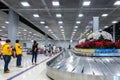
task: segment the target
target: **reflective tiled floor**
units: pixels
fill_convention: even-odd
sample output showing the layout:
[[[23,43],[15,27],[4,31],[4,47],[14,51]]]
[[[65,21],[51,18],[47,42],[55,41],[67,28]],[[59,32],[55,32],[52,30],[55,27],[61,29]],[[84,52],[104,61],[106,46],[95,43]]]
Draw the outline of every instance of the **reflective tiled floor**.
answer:
[[[2,60],[0,60],[0,80],[7,80],[5,79],[10,80],[50,80],[46,75],[46,63],[50,58],[45,56],[42,54],[38,55],[38,62],[37,60],[38,65],[32,65],[31,60],[32,55],[31,57],[31,55],[27,55],[24,53],[22,58],[23,60],[22,59],[22,64],[23,68],[17,68],[16,65],[16,58],[12,58],[9,66],[10,72],[11,73],[5,74],[3,72],[4,61]]]

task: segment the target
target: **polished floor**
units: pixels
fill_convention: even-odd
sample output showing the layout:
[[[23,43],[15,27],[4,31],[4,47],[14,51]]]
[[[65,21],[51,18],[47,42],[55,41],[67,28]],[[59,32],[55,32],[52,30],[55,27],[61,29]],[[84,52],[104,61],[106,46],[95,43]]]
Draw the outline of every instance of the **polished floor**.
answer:
[[[62,56],[55,59],[57,60],[53,60],[53,62],[48,66],[50,66],[59,70],[67,72],[75,73],[80,74],[90,75],[94,75],[109,76],[111,75],[114,76],[112,75],[116,76],[120,76],[120,57],[85,57],[77,56],[73,53],[72,52],[67,50],[67,52],[62,55],[60,55]]]
[[[50,80],[46,75],[46,62],[52,57],[47,57],[42,54],[40,54],[38,55],[38,59],[37,64],[39,65],[32,65],[31,61],[31,57],[33,56],[29,55],[26,55],[24,52],[23,57],[22,64],[23,68],[17,68],[16,65],[16,58],[12,58],[9,66],[10,72],[11,73],[5,74],[3,73],[3,69],[4,61],[2,60],[0,60],[0,80]]]

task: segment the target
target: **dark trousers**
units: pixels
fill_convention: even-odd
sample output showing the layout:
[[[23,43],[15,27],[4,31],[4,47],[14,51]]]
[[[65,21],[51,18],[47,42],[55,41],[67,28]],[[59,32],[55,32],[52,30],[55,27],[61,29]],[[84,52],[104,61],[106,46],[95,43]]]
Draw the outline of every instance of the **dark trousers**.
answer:
[[[11,59],[11,56],[5,55],[3,56],[4,60],[4,63],[5,61],[4,66],[4,71],[7,71],[8,70],[8,66]]]
[[[34,61],[34,59],[36,64],[37,60],[37,52],[32,52],[32,64]]]
[[[22,54],[18,55],[17,56],[16,66],[21,66],[22,56]]]

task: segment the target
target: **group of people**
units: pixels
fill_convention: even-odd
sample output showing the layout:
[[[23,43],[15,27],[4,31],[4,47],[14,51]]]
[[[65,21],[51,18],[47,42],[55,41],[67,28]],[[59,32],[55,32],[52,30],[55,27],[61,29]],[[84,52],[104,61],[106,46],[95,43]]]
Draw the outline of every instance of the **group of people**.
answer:
[[[8,67],[11,60],[11,56],[15,57],[16,59],[17,57],[16,62],[16,67],[21,68],[24,66],[21,66],[22,56],[22,46],[19,41],[20,40],[16,40],[16,41],[15,45],[11,47],[10,41],[11,43],[10,39],[7,39],[5,43],[6,44],[1,45],[1,42],[0,44],[0,56],[3,56],[4,64],[4,73],[9,73],[10,71],[10,69]],[[37,63],[38,48],[38,44],[37,41],[34,40],[32,47],[32,65],[36,65]],[[55,48],[57,47],[53,45],[53,47],[50,43],[46,48],[45,46],[45,53],[43,54],[47,55],[46,54],[50,56],[53,54],[55,54],[57,52],[61,51],[61,50],[60,46],[59,48]],[[1,38],[0,40],[1,41]]]
[[[21,68],[24,66],[21,66],[22,56],[22,46],[19,42],[19,40],[16,40],[16,42],[14,46],[15,47],[11,47],[10,41],[11,42],[9,39],[7,39],[5,44],[1,45],[0,43],[0,56],[3,56],[4,64],[4,73],[9,73],[10,71],[10,69],[8,67],[11,60],[11,56],[18,58],[16,60],[16,67]],[[32,64],[36,64],[37,60],[38,45],[37,41],[34,41],[33,45],[32,46]],[[1,38],[0,40],[1,42]]]
[[[10,43],[11,41],[8,39],[7,39],[5,44],[1,45],[0,43],[0,55],[2,55],[4,60],[4,73],[9,73],[10,71],[8,67],[11,59],[12,53],[12,49]],[[16,40],[16,42],[14,46],[17,59],[16,60],[16,67],[21,68],[22,68],[21,64],[22,56],[22,47],[20,43],[19,44],[19,40]],[[0,38],[0,40],[1,40],[1,39]]]
[[[61,47],[58,47],[54,45],[52,46],[50,43],[48,46],[44,46],[44,53],[47,57],[48,54],[48,56],[52,56],[52,53],[54,55],[55,54],[60,51],[61,51]]]

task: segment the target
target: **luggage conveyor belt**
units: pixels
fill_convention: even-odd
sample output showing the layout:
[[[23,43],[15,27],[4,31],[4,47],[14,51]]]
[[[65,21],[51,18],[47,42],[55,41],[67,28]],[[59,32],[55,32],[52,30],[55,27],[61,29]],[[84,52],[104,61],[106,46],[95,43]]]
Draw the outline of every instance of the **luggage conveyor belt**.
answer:
[[[92,80],[120,80],[120,57],[82,57],[74,55],[72,52],[67,50],[67,51],[62,52],[57,55],[52,59],[48,62],[47,63],[47,75],[53,79],[56,80],[89,80],[87,79]]]

